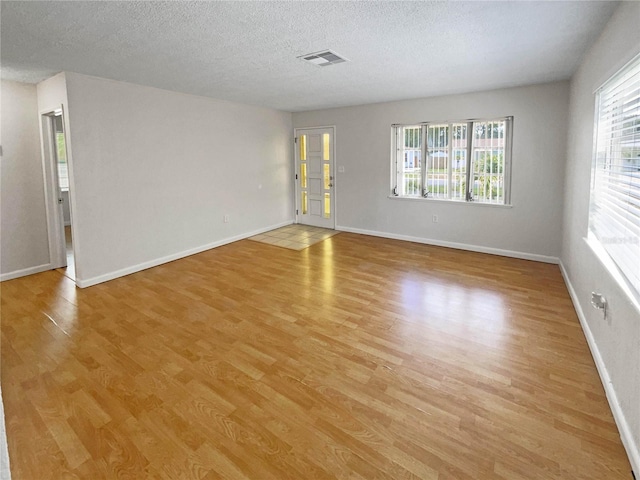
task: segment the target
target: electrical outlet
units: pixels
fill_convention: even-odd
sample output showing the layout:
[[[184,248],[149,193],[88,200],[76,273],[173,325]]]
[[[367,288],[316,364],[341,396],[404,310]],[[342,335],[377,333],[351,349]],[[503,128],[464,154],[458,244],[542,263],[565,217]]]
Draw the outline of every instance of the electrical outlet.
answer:
[[[591,292],[591,303],[594,308],[598,309],[603,311],[604,318],[606,321],[607,315],[608,303],[606,298],[601,293]]]
[[[432,222],[434,223],[438,223],[439,219],[438,220],[438,215],[434,215],[436,214],[432,215]]]
[[[229,215],[227,214],[228,215],[224,215],[223,220],[224,223],[229,223]]]

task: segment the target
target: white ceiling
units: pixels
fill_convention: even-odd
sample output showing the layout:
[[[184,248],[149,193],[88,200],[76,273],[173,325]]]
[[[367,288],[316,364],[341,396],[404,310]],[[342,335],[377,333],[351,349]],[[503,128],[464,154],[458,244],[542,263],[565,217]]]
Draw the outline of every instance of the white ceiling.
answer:
[[[70,71],[199,95],[293,111],[298,111],[483,90],[567,79],[573,74],[587,48],[594,42],[618,3],[597,1],[473,2],[424,1],[420,2],[307,2],[183,2],[61,2],[1,1],[1,54],[2,78],[34,84],[60,71]],[[345,63],[320,68],[295,57],[329,48],[349,60]]]

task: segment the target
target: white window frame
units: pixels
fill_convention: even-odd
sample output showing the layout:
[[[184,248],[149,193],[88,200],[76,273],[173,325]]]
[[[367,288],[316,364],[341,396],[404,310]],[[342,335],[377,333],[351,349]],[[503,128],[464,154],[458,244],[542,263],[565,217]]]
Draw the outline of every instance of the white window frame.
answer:
[[[640,193],[640,156],[634,164],[635,157],[630,157],[629,166],[625,165],[624,145],[629,143],[632,155],[640,145],[640,132],[634,122],[640,122],[640,105],[629,107],[640,93],[640,54],[627,64],[602,85],[595,93],[594,134],[589,219],[588,243],[624,290],[637,301],[640,297],[640,216],[640,208],[637,197]],[[628,110],[629,117],[623,117],[622,107]],[[631,132],[625,132],[628,128],[630,123]]]
[[[391,130],[391,190],[390,197],[405,199],[422,199],[430,201],[445,201],[463,204],[474,203],[480,205],[511,206],[511,183],[513,120],[512,116],[482,119],[473,119],[439,122],[435,121],[401,124],[393,124]],[[427,180],[427,155],[429,150],[427,146],[427,134],[429,126],[442,125],[449,125],[449,141],[447,147],[451,161],[453,155],[452,140],[453,125],[462,124],[467,124],[466,161],[466,193],[465,198],[453,198],[452,193],[452,181],[453,171],[450,160],[447,173],[447,198],[431,197],[425,188]],[[504,169],[503,173],[504,183],[504,193],[502,202],[493,202],[478,200],[472,196],[473,186],[471,180],[473,175],[474,155],[474,134],[475,124],[487,122],[505,122]],[[402,195],[400,185],[401,170],[404,160],[402,153],[403,149],[403,139],[400,138],[402,129],[408,127],[422,128],[421,164],[421,195]],[[437,147],[438,151],[443,148]]]

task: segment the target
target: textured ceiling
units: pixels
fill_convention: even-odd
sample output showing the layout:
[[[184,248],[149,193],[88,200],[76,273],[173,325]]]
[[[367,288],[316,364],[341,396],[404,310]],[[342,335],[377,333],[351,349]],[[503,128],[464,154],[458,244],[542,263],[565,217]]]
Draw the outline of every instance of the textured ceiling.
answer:
[[[483,90],[566,79],[574,72],[587,48],[594,42],[617,5],[613,2],[558,1],[548,2],[384,2],[186,2],[63,2],[1,1],[1,78],[34,83],[64,70],[200,95],[292,111],[296,111]],[[295,57],[329,48],[350,61],[327,67],[316,67]]]

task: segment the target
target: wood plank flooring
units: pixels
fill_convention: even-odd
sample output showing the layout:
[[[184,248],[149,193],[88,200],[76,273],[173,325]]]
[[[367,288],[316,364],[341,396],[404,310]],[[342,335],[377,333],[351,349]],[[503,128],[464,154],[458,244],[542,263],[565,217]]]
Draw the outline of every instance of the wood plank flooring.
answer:
[[[185,479],[503,479],[630,480],[630,468],[587,345],[557,266],[344,233],[300,252],[244,240],[84,290],[76,289],[70,280],[54,270],[1,284],[1,377],[13,480],[126,478]]]

